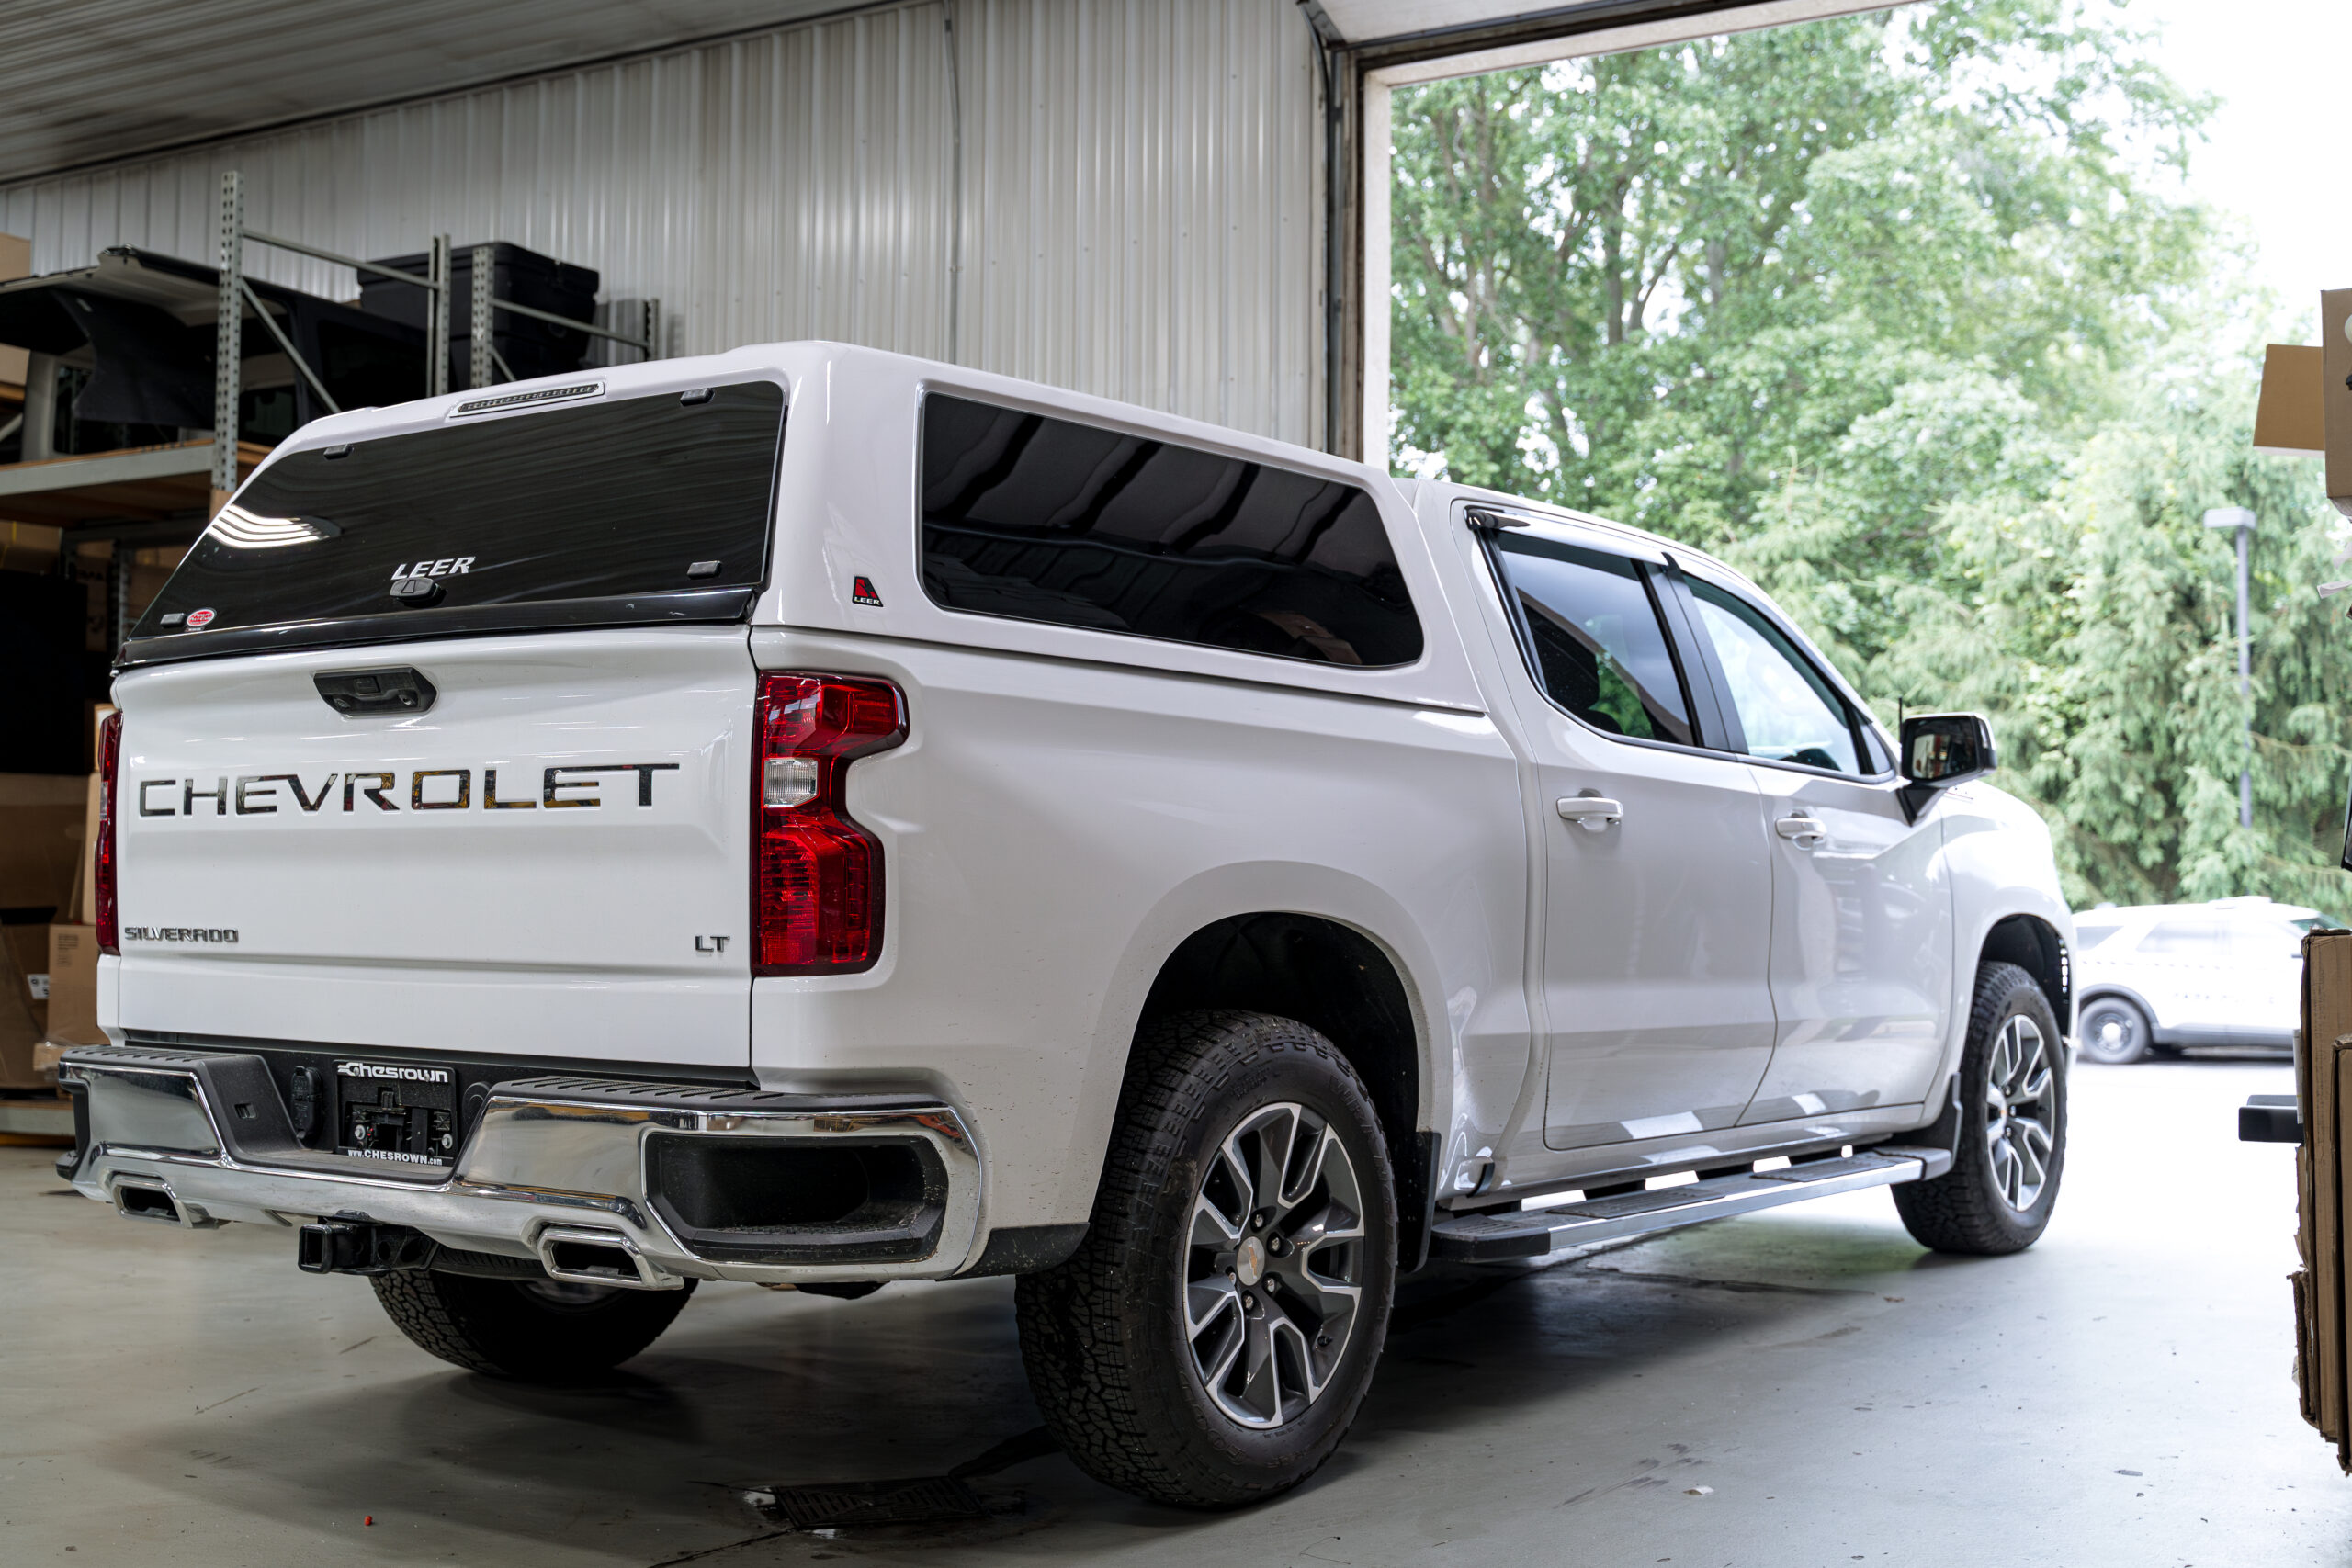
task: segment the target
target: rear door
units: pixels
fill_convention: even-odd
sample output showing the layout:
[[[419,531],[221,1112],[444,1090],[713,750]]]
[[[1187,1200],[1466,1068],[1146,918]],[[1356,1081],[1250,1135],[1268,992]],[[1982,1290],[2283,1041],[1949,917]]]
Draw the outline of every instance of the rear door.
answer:
[[[119,1021],[124,1029],[196,1038],[742,1068],[749,1061],[748,883],[753,670],[742,617],[764,574],[783,411],[780,389],[762,381],[684,404],[673,394],[290,453],[259,474],[221,514],[137,627],[115,691],[122,709]]]
[[[1928,1094],[1947,1034],[1954,964],[1952,896],[1932,803],[1915,823],[1903,807],[1890,755],[1805,651],[1763,608],[1723,585],[1694,578],[1688,581],[1691,615],[1764,798],[1772,865],[1770,989],[1779,1030],[1771,1065],[1744,1121],[1764,1122],[1919,1100]]]
[[[2227,921],[2230,961],[2224,972],[2231,997],[2232,1038],[2238,1043],[2276,1045],[2290,1041],[2300,1021],[2302,931],[2282,919],[2249,911]]]
[[[2167,1031],[2183,1031],[2208,1043],[2232,1040],[2235,1025],[2234,1012],[2239,1005],[2227,931],[2221,915],[2201,909],[2185,908],[2166,916],[2146,931],[2131,954],[2137,987],[2156,1010],[2158,1025]]]
[[[1533,524],[1496,532],[1490,553],[1532,680],[1511,683],[1534,756],[1544,837],[1543,991],[1549,1055],[1545,1142],[1560,1150],[1699,1134],[1736,1123],[1771,1055],[1772,1018],[1766,977],[1771,884],[1760,795],[1740,759],[1703,750],[1704,724],[1660,618],[1663,560],[1629,554],[1611,537]],[[1590,813],[1589,801],[1615,802],[1617,820],[1566,812]]]

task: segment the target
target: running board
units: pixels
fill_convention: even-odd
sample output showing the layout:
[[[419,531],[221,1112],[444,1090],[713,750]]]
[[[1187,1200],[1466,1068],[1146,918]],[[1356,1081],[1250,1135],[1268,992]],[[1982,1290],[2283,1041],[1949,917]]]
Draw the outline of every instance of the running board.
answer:
[[[1883,1146],[1846,1157],[1812,1161],[1769,1172],[1735,1175],[1534,1211],[1493,1214],[1467,1214],[1440,1221],[1431,1228],[1430,1260],[1485,1262],[1539,1257],[1563,1248],[1659,1231],[1848,1191],[1894,1185],[1942,1175],[1952,1164],[1951,1151],[1905,1146]]]

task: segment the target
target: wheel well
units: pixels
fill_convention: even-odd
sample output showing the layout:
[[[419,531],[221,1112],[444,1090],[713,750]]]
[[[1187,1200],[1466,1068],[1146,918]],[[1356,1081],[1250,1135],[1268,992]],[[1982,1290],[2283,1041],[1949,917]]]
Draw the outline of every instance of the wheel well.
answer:
[[[2036,980],[2064,1029],[2070,1029],[2071,972],[2068,953],[2056,930],[2046,922],[2030,915],[2012,915],[1996,923],[1987,934],[1980,954],[1980,964],[2005,961],[2026,970]]]
[[[1389,957],[1363,934],[1331,920],[1298,914],[1270,912],[1229,917],[1194,932],[1167,959],[1145,1002],[1144,1019],[1204,1009],[1226,1008],[1275,1014],[1306,1024],[1329,1037],[1363,1081],[1381,1121],[1397,1188],[1400,1269],[1416,1268],[1422,1256],[1433,1191],[1434,1137],[1418,1134],[1420,1053],[1407,988]]]

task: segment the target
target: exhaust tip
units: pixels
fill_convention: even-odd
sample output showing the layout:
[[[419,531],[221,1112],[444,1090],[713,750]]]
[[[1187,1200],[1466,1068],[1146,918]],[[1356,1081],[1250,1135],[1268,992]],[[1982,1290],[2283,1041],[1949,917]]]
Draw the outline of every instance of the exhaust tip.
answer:
[[[175,1201],[168,1190],[160,1185],[121,1179],[116,1185],[115,1193],[117,1211],[126,1217],[178,1225],[186,1224]]]
[[[664,1290],[683,1288],[684,1280],[659,1270],[637,1250],[628,1238],[619,1233],[569,1226],[550,1226],[541,1232],[537,1244],[541,1264],[549,1278],[562,1281],[630,1289]]]

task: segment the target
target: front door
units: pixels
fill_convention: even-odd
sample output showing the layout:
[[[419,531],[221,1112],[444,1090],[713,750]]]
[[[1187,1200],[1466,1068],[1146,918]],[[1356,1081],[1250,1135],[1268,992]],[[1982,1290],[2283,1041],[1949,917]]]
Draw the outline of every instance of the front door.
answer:
[[[1562,1150],[1668,1137],[1682,1142],[1738,1122],[1770,1059],[1773,1018],[1767,977],[1771,878],[1762,794],[1741,760],[1701,749],[1706,736],[1660,618],[1660,567],[1564,528],[1529,527],[1498,532],[1491,551],[1532,678],[1512,687],[1534,750],[1543,846],[1543,992],[1549,1054],[1545,1142]]]
[[[1916,823],[1906,814],[1890,761],[1854,709],[1782,627],[1747,599],[1716,583],[1690,581],[1691,607],[1748,754],[1765,807],[1772,864],[1771,988],[1778,1032],[1771,1065],[1744,1121],[1768,1123],[1928,1099],[1947,1036],[1953,981],[1954,916],[1940,825],[1930,802]]]

